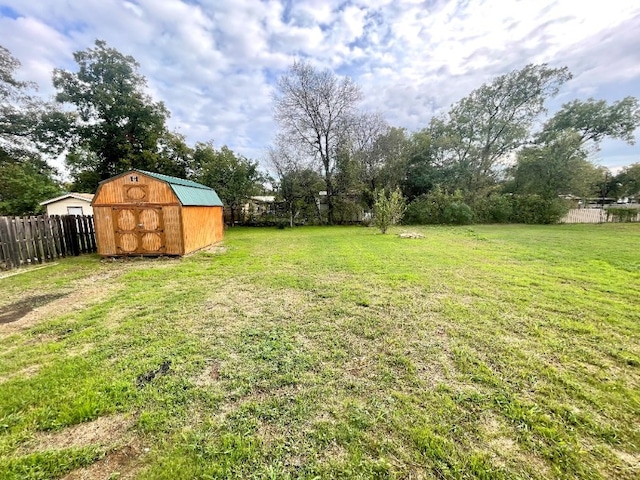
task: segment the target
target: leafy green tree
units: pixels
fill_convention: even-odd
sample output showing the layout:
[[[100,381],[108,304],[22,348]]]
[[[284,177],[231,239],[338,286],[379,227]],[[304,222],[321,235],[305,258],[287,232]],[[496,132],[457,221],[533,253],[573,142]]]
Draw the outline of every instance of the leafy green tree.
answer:
[[[220,150],[216,150],[211,142],[196,144],[193,157],[195,169],[194,176],[195,180],[216,190],[221,199],[229,209],[231,217],[232,226],[240,216],[241,209],[250,197],[259,193],[264,177],[258,168],[258,163],[236,154],[225,145]]]
[[[597,148],[602,140],[606,138],[619,139],[629,144],[635,144],[634,132],[640,125],[640,105],[637,98],[629,96],[621,100],[614,102],[610,105],[604,100],[596,100],[590,97],[587,101],[574,100],[563,105],[561,109],[546,123],[537,138],[537,143],[547,143],[553,140],[557,135],[569,130],[576,132],[580,141],[580,147],[590,142]]]
[[[47,164],[38,150],[38,134],[43,116],[53,111],[31,95],[30,90],[36,87],[34,83],[16,80],[15,74],[21,63],[5,48],[0,45],[0,215],[20,215],[38,213],[41,209],[39,202],[60,192],[60,188],[55,178],[56,171]]]
[[[473,222],[473,213],[470,207],[464,201],[463,193],[459,190],[449,193],[437,184],[433,189],[426,194],[415,199],[408,205],[405,217],[405,222],[409,224],[468,224]]]
[[[133,57],[124,55],[115,49],[108,47],[104,41],[96,40],[95,47],[73,53],[79,69],[75,73],[59,69],[53,71],[53,83],[57,90],[56,100],[60,103],[75,106],[75,114],[67,126],[59,125],[60,129],[69,131],[69,149],[71,153],[67,158],[67,163],[74,178],[86,181],[103,180],[134,167],[164,173],[175,173],[161,159],[159,145],[166,131],[165,123],[169,114],[162,102],[154,102],[145,92],[146,80],[138,71],[139,65]],[[92,184],[90,190],[94,190],[98,184]]]
[[[614,183],[617,188],[617,196],[640,197],[640,163],[635,163],[624,168],[614,179]]]
[[[159,139],[159,150],[157,155],[155,156],[156,160],[155,171],[182,178],[189,178],[194,174],[193,165],[193,159],[194,149],[187,144],[184,136],[178,133],[166,131]]]
[[[407,155],[406,171],[403,183],[403,189],[408,198],[412,200],[431,191],[437,186],[450,193],[465,189],[468,185],[468,168],[457,162],[451,162],[447,157],[447,152],[456,145],[456,140],[451,137],[445,121],[441,118],[433,118],[428,127],[411,135]]]
[[[535,121],[544,110],[544,104],[547,99],[556,95],[560,87],[572,77],[567,68],[550,68],[546,64],[538,65],[530,64],[521,69],[499,76],[490,83],[483,85],[452,106],[447,117],[434,126],[439,133],[435,136],[441,141],[438,145],[439,152],[434,156],[442,158],[443,165],[450,164],[452,168],[465,181],[463,187],[467,197],[481,195],[494,183],[497,172],[495,166],[500,160],[526,142],[530,137],[530,130]]]
[[[405,130],[401,128],[390,127],[383,123],[383,128],[379,129],[371,138],[371,143],[357,153],[356,158],[361,164],[360,172],[364,203],[371,209],[375,201],[377,190],[383,188],[391,192],[401,186],[406,174],[409,143]]]
[[[401,193],[400,189],[395,189],[388,197],[384,189],[377,191],[376,201],[374,205],[374,215],[373,219],[375,226],[379,229],[382,234],[385,234],[390,226],[400,223],[406,209],[406,205],[405,200]]]
[[[278,179],[277,188],[278,196],[284,200],[289,217],[289,223],[292,228],[295,223],[306,223],[310,221],[323,222],[322,217],[317,199],[319,192],[325,188],[324,178],[312,167],[311,163],[302,161],[298,151],[287,140],[283,135],[277,135],[273,146],[269,148],[268,155],[271,166],[274,170]]]
[[[513,180],[506,188],[514,193],[523,194],[536,194],[546,199],[552,199],[562,195],[572,195],[582,197],[586,197],[593,194],[593,185],[599,176],[597,169],[587,158],[586,152],[581,149],[582,139],[578,133],[570,130],[559,134],[549,143],[527,147],[518,152],[516,165],[513,169]]]
[[[606,101],[590,99],[586,101],[577,100],[567,103],[547,122],[537,136],[535,145],[525,148],[519,152],[513,174],[512,188],[515,193],[537,195],[546,200],[550,200],[562,195],[570,194],[584,197],[594,195],[602,198],[619,193],[618,181],[608,172],[604,173],[588,160],[590,150],[598,148],[600,143],[606,138],[620,139],[630,144],[634,143],[634,130],[640,126],[640,108],[637,98],[627,97],[610,105]]]
[[[10,154],[0,147],[0,215],[26,215],[42,213],[43,209],[39,204],[43,200],[57,196],[61,193],[61,188],[53,177],[53,169],[35,153],[13,150]]]

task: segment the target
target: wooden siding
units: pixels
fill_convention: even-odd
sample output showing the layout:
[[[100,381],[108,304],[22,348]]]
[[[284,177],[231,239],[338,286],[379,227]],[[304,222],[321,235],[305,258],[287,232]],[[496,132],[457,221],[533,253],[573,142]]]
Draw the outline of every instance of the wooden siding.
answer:
[[[93,201],[93,207],[105,205],[115,205],[139,203],[170,204],[179,204],[178,200],[171,188],[167,183],[161,181],[150,177],[138,172],[134,172],[113,179],[100,185]]]
[[[112,219],[112,207],[105,207],[93,206],[97,246],[97,253],[104,256],[112,255],[116,255],[116,247],[115,242],[114,227]]]
[[[181,220],[181,206],[163,206],[166,254],[171,255],[180,255],[184,254]]]
[[[192,206],[188,207],[182,207],[182,218],[184,237],[184,254],[189,253],[206,246],[210,245],[223,239],[224,233],[224,229],[222,213],[222,207],[211,207]]]

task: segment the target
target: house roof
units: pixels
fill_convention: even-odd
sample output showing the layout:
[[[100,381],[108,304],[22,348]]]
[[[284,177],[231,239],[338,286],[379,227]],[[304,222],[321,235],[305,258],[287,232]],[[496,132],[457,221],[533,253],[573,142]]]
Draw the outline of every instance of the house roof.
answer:
[[[216,192],[212,188],[189,180],[148,171],[134,169],[134,171],[167,183],[171,188],[183,206],[224,206]],[[119,175],[126,175],[131,173],[131,171]]]
[[[274,202],[276,197],[274,196],[251,196],[250,199],[251,199],[258,202],[268,203],[272,203]]]
[[[90,203],[94,196],[94,194],[84,193],[71,192],[60,196],[40,202],[40,205],[46,205],[69,198],[73,198]]]

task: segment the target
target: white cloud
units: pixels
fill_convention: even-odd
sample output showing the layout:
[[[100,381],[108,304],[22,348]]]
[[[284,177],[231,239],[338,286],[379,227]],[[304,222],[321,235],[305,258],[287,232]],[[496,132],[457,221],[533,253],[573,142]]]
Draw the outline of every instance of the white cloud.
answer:
[[[50,73],[54,67],[74,69],[71,52],[89,47],[97,37],[139,61],[153,98],[164,101],[173,114],[169,123],[187,136],[190,143],[212,139],[257,159],[275,132],[271,108],[271,94],[275,80],[295,58],[307,58],[320,67],[329,67],[350,76],[363,86],[365,106],[382,112],[392,124],[414,129],[425,126],[430,117],[493,77],[532,62],[568,65],[576,78],[566,86],[561,99],[590,95],[612,95],[612,85],[622,82],[627,89],[617,96],[640,95],[640,60],[637,46],[640,27],[640,6],[636,0],[617,0],[614,8],[610,3],[563,0],[506,0],[502,2],[473,0],[306,0],[302,1],[254,0],[68,0],[64,2],[26,2],[22,0],[2,0],[16,14],[0,16],[0,28],[4,33],[2,42],[23,62],[23,77],[37,81],[45,94],[51,94]],[[625,158],[639,157],[637,147],[625,149]],[[607,147],[600,153],[606,163]]]

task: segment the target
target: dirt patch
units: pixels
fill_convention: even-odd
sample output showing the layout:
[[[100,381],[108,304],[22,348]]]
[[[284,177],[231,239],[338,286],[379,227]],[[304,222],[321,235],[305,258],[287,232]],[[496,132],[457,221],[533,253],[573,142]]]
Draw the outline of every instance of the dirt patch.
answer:
[[[99,418],[93,421],[73,426],[60,431],[52,432],[40,432],[30,441],[20,448],[23,454],[36,451],[55,450],[92,445],[99,445],[113,447],[126,438],[127,432],[133,423],[134,418],[123,415],[112,415]]]
[[[203,372],[194,379],[194,384],[200,387],[207,387],[215,384],[219,381],[220,377],[220,364],[216,362],[208,364]]]
[[[35,364],[8,375],[4,376],[0,376],[0,384],[15,378],[28,379],[34,377],[38,373],[41,368],[41,364]]]
[[[0,335],[5,335],[26,329],[44,320],[84,309],[88,306],[108,297],[123,286],[114,283],[106,282],[97,282],[74,291],[41,296],[47,297],[48,301],[41,300],[34,306],[33,297],[24,299],[2,308],[0,312],[9,308],[13,311],[18,304],[29,303],[28,309],[24,307],[20,315],[12,313],[13,319],[9,322],[0,322]]]
[[[630,468],[640,470],[640,455],[635,455],[616,449],[614,451],[618,458],[620,458],[623,463],[627,464]]]
[[[205,248],[199,251],[206,253],[211,254],[225,254],[227,251],[227,247],[221,244],[215,244],[213,245]]]
[[[26,298],[0,308],[0,324],[12,323],[21,319],[35,309],[66,296],[67,292],[61,293],[42,295],[38,295]]]
[[[62,480],[101,480],[113,478],[120,480],[135,478],[142,466],[141,458],[145,450],[141,445],[134,441],[129,444],[110,452],[103,458],[89,466],[75,470],[64,476]]]

